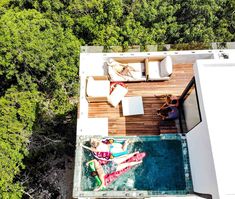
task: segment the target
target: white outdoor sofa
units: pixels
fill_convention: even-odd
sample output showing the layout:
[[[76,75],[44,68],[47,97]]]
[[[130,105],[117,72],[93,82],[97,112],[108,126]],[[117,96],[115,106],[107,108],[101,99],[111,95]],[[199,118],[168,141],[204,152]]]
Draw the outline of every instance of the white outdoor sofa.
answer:
[[[173,70],[173,66],[171,57],[170,56],[166,56],[165,58],[159,60],[159,58],[151,57],[142,58],[144,57],[137,58],[139,57],[132,58],[128,57],[109,58],[105,63],[105,67],[106,65],[108,75],[111,82],[119,82],[117,81],[125,82],[132,81],[130,82],[139,81],[162,81],[169,80]],[[131,71],[127,74],[124,75],[119,72],[122,67],[130,67]]]

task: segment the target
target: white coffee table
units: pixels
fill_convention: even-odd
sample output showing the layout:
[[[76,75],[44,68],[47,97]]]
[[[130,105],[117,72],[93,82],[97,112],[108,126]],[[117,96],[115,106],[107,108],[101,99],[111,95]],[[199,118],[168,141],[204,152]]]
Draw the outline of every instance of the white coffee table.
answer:
[[[143,115],[144,113],[143,103],[142,96],[134,96],[130,97],[124,97],[122,101],[122,104],[123,116],[140,115]]]

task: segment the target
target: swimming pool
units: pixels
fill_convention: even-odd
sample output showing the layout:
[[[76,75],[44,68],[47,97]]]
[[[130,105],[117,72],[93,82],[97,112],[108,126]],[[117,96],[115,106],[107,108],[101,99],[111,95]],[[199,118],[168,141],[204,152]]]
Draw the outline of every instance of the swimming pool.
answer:
[[[93,191],[95,187],[95,180],[90,175],[90,173],[84,163],[94,158],[88,150],[78,147],[76,157],[79,160],[75,170],[74,182],[76,189],[77,197],[147,197],[159,195],[182,195],[189,194],[193,192],[188,155],[186,139],[180,135],[166,134],[165,135],[155,136],[125,137],[116,137],[114,138],[130,139],[134,142],[129,147],[130,152],[138,151],[147,153],[141,165],[135,167],[120,177],[114,182],[104,191],[99,191],[97,192]],[[87,145],[90,137],[79,137],[78,142]]]

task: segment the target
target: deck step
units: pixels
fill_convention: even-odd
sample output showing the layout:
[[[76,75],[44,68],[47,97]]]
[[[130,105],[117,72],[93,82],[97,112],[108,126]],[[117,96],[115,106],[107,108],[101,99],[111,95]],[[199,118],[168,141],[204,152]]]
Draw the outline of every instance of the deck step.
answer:
[[[160,134],[173,133],[178,133],[178,131],[174,120],[161,120],[159,124],[159,126]]]

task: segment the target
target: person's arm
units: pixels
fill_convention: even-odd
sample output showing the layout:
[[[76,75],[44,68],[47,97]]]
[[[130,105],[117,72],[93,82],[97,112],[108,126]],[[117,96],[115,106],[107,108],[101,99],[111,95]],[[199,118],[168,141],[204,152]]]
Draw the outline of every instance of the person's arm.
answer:
[[[160,110],[168,106],[168,103],[166,102],[160,107],[159,111]]]
[[[89,150],[93,152],[97,152],[97,150],[96,149],[91,147],[91,148],[84,145],[81,145],[82,147]]]

